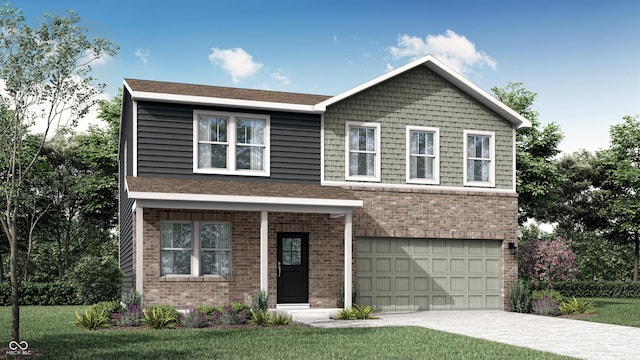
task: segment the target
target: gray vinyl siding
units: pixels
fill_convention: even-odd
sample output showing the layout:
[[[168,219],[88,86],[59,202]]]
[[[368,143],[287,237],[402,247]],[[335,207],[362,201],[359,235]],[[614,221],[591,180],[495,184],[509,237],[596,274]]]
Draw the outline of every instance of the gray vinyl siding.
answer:
[[[306,183],[320,183],[320,115],[276,112],[267,112],[254,110],[200,107],[185,105],[148,102],[138,102],[138,176],[159,177],[207,178],[212,179],[266,181]],[[268,114],[270,118],[270,177],[246,177],[235,175],[194,174],[193,169],[193,109],[260,114]]]
[[[120,134],[119,163],[119,231],[120,235],[119,250],[119,259],[120,267],[124,274],[123,285],[123,293],[127,293],[134,288],[133,279],[133,226],[132,209],[133,201],[128,198],[125,185],[125,177],[132,175],[133,162],[132,159],[133,139],[132,126],[133,122],[132,115],[132,110],[133,104],[129,93],[125,88],[123,91],[123,103]],[[125,159],[128,161],[125,166]]]
[[[496,159],[496,178],[495,187],[499,189],[513,189],[513,125],[424,66],[419,66],[330,106],[325,113],[325,179],[329,181],[345,181],[345,121],[381,123],[381,182],[389,184],[406,184],[406,125],[438,128],[440,132],[440,186],[455,187],[463,187],[463,130],[490,131],[495,132]]]

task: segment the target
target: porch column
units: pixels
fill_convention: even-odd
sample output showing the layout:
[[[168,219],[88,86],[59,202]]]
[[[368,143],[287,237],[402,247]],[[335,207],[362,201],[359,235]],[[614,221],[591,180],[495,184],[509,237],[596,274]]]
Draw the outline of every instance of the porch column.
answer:
[[[347,309],[351,309],[352,305],[352,214],[348,212],[345,216],[344,243],[344,289],[344,307]]]
[[[144,208],[142,207],[136,206],[134,211],[135,217],[135,236],[135,267],[134,271],[135,275],[135,281],[134,288],[138,293],[143,294],[144,268],[143,260],[144,262],[143,250],[144,218],[143,220],[144,212]]]
[[[261,211],[260,241],[260,289],[264,291],[268,291],[268,211]]]

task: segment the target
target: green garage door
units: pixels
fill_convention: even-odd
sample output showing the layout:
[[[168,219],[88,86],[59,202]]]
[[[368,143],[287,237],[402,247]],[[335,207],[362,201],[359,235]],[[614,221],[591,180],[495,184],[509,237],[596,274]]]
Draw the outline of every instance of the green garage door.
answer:
[[[361,303],[374,306],[382,310],[438,310],[461,309],[501,309],[501,242],[492,240],[454,240],[432,239],[378,238],[357,238],[357,280],[359,287]]]

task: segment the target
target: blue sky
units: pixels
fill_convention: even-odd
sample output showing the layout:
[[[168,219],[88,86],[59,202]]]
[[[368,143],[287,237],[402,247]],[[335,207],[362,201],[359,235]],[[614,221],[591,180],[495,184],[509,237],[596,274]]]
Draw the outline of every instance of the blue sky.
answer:
[[[565,153],[585,148],[591,151],[608,147],[609,127],[622,121],[622,116],[640,114],[640,0],[438,1],[371,1],[251,0],[212,1],[60,0],[14,0],[12,4],[23,11],[29,22],[37,26],[44,13],[63,14],[66,9],[75,9],[92,36],[100,36],[120,45],[120,54],[95,67],[97,79],[107,84],[107,92],[114,95],[124,78],[134,78],[332,95],[336,95],[428,53],[449,64],[487,92],[494,86],[502,87],[511,82],[522,82],[525,88],[538,94],[534,107],[539,113],[541,123],[557,122],[566,136],[560,147]]]

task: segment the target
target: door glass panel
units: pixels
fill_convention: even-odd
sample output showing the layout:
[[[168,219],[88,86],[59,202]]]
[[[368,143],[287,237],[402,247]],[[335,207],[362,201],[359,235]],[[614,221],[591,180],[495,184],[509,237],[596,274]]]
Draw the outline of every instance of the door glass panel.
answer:
[[[282,238],[282,261],[283,265],[301,265],[302,259],[302,252],[301,245],[302,239],[298,238]]]

